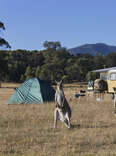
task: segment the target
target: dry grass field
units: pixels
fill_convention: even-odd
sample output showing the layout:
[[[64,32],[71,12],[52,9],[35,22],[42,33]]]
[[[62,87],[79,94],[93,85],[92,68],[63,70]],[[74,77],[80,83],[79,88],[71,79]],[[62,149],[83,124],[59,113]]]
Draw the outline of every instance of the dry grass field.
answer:
[[[16,87],[18,84],[2,84],[2,88],[0,88],[0,156],[116,156],[116,118],[113,113],[113,102],[110,97],[110,95],[105,96],[104,100],[100,101],[96,101],[95,97],[90,97],[88,100],[86,96],[79,100],[74,98],[74,93],[78,91],[78,88],[74,87],[69,87],[64,89],[65,94],[68,101],[72,109],[72,117],[71,122],[74,128],[70,129],[67,129],[64,124],[59,121],[58,124],[58,128],[56,129],[53,128],[53,119],[54,103],[36,104],[26,105],[20,104],[22,105],[7,105],[6,103],[8,99],[13,93],[14,91],[12,87]]]

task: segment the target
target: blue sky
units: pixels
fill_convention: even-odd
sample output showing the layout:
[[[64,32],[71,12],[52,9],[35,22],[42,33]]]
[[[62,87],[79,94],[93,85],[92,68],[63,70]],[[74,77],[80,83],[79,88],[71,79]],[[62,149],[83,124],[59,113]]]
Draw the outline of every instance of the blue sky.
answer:
[[[4,37],[11,45],[13,50],[15,49],[39,50],[43,48],[43,42],[47,40],[48,41],[60,41],[62,45],[67,48],[72,48],[83,44],[90,43],[96,43],[100,42],[112,45],[116,45],[116,0],[0,0],[0,20],[5,24],[6,30],[1,32],[2,37]]]

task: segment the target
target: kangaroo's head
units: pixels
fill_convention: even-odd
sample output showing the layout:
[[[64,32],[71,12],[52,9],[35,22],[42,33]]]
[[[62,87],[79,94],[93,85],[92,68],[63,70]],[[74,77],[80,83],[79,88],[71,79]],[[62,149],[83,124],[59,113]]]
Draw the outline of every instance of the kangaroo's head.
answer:
[[[62,80],[59,82],[56,81],[58,91],[59,90],[63,89],[62,88]]]

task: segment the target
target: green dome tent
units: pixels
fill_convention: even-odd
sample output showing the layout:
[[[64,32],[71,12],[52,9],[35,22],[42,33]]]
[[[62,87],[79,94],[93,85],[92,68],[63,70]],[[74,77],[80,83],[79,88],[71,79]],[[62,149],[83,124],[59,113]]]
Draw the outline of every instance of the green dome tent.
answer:
[[[17,88],[15,93],[12,95],[10,99],[8,99],[7,104],[24,104],[28,103],[26,104],[37,103],[41,103],[45,102],[54,101],[55,95],[55,91],[49,84],[44,81],[37,78],[34,78],[27,80],[18,87],[20,88]]]

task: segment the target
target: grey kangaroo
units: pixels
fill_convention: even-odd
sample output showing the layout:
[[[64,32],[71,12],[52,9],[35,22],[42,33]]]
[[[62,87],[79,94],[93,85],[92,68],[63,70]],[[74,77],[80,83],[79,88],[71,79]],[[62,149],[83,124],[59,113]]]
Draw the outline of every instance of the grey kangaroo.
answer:
[[[59,82],[55,82],[57,83],[57,87],[55,95],[55,103],[56,107],[54,113],[54,128],[58,127],[57,126],[57,121],[60,120],[65,123],[66,127],[71,128],[71,122],[70,124],[71,114],[71,109],[65,97],[62,85],[62,80]]]

